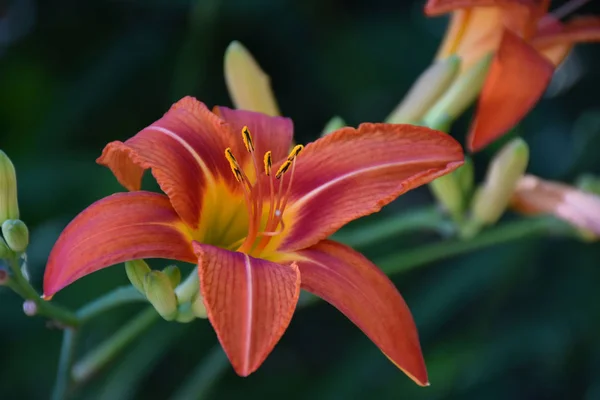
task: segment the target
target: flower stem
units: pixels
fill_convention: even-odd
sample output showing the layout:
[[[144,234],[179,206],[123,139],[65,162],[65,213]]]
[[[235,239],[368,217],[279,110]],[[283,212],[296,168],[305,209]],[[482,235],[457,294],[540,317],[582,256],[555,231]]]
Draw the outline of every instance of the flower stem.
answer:
[[[146,297],[142,294],[133,286],[129,285],[116,288],[110,292],[80,308],[76,313],[76,315],[79,319],[80,323],[84,323],[104,312],[123,304],[134,302],[145,302],[147,301]]]
[[[207,357],[203,358],[196,368],[188,376],[176,392],[170,399],[174,400],[199,399],[208,398],[209,392],[230,364],[225,354],[220,345],[216,345],[210,352]]]
[[[353,247],[366,247],[372,244],[391,237],[420,230],[432,230],[447,236],[455,231],[455,225],[445,217],[435,205],[414,210],[384,219],[377,220],[376,222],[359,228],[352,231],[340,231],[332,236],[333,239],[337,240]]]
[[[11,289],[26,300],[30,300],[34,302],[36,306],[36,313],[49,318],[57,322],[66,327],[77,327],[80,322],[76,315],[67,310],[42,299],[39,294],[31,285],[27,279],[22,274],[19,264],[18,256],[16,255],[7,260],[13,273],[11,277]]]
[[[151,307],[143,311],[131,321],[85,356],[73,366],[72,373],[73,378],[76,383],[80,383],[88,379],[112,360],[118,353],[159,319],[159,314]]]
[[[57,376],[54,389],[52,396],[52,400],[62,400],[66,398],[71,378],[70,369],[74,354],[74,349],[76,344],[77,332],[74,328],[67,327],[63,332],[63,337],[58,367]]]

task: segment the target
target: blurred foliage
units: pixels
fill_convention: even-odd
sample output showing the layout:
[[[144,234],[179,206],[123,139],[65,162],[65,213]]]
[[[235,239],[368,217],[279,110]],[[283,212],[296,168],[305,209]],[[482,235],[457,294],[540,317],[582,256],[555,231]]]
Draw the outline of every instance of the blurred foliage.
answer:
[[[6,0],[0,3],[0,147],[12,158],[18,173],[21,216],[31,229],[30,271],[34,284],[40,288],[45,261],[53,242],[67,222],[89,203],[121,189],[108,170],[93,163],[106,142],[125,139],[158,118],[180,97],[192,94],[210,105],[229,104],[222,71],[222,54],[231,40],[239,40],[251,51],[271,78],[282,112],[294,120],[299,143],[315,139],[332,116],[339,115],[350,125],[384,119],[432,59],[445,28],[446,18],[427,19],[421,12],[423,1],[165,0],[62,0],[58,1]],[[600,328],[600,245],[554,239],[533,239],[486,249],[393,277],[415,315],[433,386],[420,389],[392,365],[361,332],[333,308],[323,303],[297,312],[287,333],[260,370],[246,379],[237,377],[226,363],[208,321],[197,320],[185,325],[160,321],[85,387],[74,390],[75,398],[89,399],[167,398],[175,392],[183,400],[193,393],[222,398],[346,399],[350,398],[471,399],[600,399],[600,345],[596,335]],[[548,178],[572,181],[584,172],[600,173],[597,148],[600,144],[600,51],[593,45],[580,45],[558,71],[546,97],[517,129],[531,147],[530,172]],[[1,329],[0,394],[1,399],[48,399],[55,376],[61,338],[60,331],[47,328],[44,320],[25,317],[18,296],[0,290]],[[76,308],[128,280],[121,265],[82,279],[56,296],[59,303]],[[86,326],[77,348],[81,355],[123,325],[141,307],[133,304],[103,315]],[[365,250],[373,260],[439,237],[424,234],[398,237]],[[382,211],[380,218],[432,200],[425,187],[410,193]],[[500,144],[474,156],[477,179],[482,180],[488,160]],[[466,115],[452,131],[462,141],[470,119]],[[582,11],[600,12],[595,3]],[[349,227],[360,231],[361,221]]]

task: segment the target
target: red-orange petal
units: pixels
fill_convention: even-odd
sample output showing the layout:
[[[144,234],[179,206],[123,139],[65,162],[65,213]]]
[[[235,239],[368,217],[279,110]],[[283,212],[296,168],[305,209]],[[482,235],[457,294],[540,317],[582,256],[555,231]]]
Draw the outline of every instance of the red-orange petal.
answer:
[[[44,295],[49,297],[76,280],[97,270],[129,260],[144,258],[164,258],[192,262],[196,261],[192,248],[190,239],[185,232],[185,227],[174,210],[166,196],[148,192],[129,192],[116,194],[97,201],[80,213],[63,231],[54,246],[48,259],[44,279]]]
[[[428,0],[424,9],[427,16],[434,16],[443,14],[461,9],[477,7],[493,7],[518,6],[523,6],[538,12],[547,10],[549,6],[549,0]]]
[[[198,257],[201,290],[209,319],[216,332],[219,340],[237,374],[246,376],[253,372],[260,366],[279,340],[288,326],[298,300],[300,287],[300,275],[296,265],[283,265],[251,257],[243,253],[233,252],[215,247],[194,242],[194,249]]]
[[[472,151],[480,150],[500,137],[513,127],[532,109],[544,92],[551,79],[555,67],[527,43],[506,29],[499,49],[492,63],[478,102],[476,113],[468,138],[468,148]]]
[[[241,144],[241,131],[244,126],[248,127],[251,133],[257,155],[260,162],[267,151],[271,151],[273,160],[278,160],[288,155],[291,147],[293,136],[293,123],[291,119],[283,117],[274,117],[264,114],[256,112],[243,110],[234,110],[223,106],[214,108],[214,112],[227,122],[232,126],[232,132],[236,135],[234,139]],[[241,146],[239,154],[235,156],[240,160],[250,160],[247,151]]]
[[[515,210],[527,214],[551,214],[572,224],[577,227],[591,231],[596,235],[600,236],[600,197],[591,193],[587,193],[573,187],[557,182],[547,181],[532,175],[526,175],[519,181],[512,199],[512,206]]]
[[[447,134],[424,127],[397,124],[365,123],[356,128],[343,128],[308,145],[298,157],[290,194],[290,202],[284,214],[286,228],[279,250],[292,251],[310,246],[327,237],[351,220],[376,212],[400,195],[451,171],[463,164],[464,156],[460,144]]]
[[[229,126],[214,114],[202,103],[191,97],[186,97],[178,102],[160,119],[124,143],[116,141],[108,144],[97,162],[110,168],[123,186],[130,190],[140,190],[142,172],[149,167],[162,189],[169,197],[175,210],[190,227],[195,228],[199,225],[203,193],[218,178],[230,183],[233,188],[237,186],[223,152],[229,146],[232,138]]]
[[[532,44],[539,52],[543,54],[552,61],[554,65],[559,65],[568,54],[573,45],[580,42],[596,42],[600,41],[600,17],[594,16],[584,16],[580,17],[576,17],[565,23],[550,19],[546,25],[538,33],[532,40]]]
[[[302,279],[302,288],[324,299],[339,310],[362,330],[389,359],[419,385],[428,385],[427,373],[419,342],[417,330],[409,309],[394,285],[387,276],[361,254],[342,244],[333,241],[325,240],[310,248],[297,252],[296,258]]]

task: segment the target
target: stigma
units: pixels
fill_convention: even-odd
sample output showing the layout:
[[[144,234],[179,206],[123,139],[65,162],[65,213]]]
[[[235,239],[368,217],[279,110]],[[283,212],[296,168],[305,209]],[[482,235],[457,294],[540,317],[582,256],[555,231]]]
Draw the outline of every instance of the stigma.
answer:
[[[246,125],[241,130],[242,139],[245,147],[251,158],[253,173],[251,180],[238,161],[230,148],[225,149],[225,157],[237,182],[242,186],[243,193],[248,216],[248,234],[241,240],[233,245],[233,250],[256,256],[268,245],[272,238],[282,233],[285,228],[283,217],[290,195],[294,176],[296,161],[300,153],[303,149],[303,145],[296,145],[274,173],[273,168],[272,151],[267,151],[263,156],[263,168],[259,168],[254,142],[250,131]]]

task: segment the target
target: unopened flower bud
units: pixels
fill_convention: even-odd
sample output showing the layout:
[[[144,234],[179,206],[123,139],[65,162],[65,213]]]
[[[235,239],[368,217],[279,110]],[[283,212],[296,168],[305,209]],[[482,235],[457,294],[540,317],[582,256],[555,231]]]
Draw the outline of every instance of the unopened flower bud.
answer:
[[[1,223],[8,219],[19,219],[19,211],[17,195],[17,189],[16,174],[14,166],[6,154],[0,150],[0,223]]]
[[[232,101],[236,108],[241,109],[259,112],[272,116],[276,116],[280,114],[276,101],[271,88],[269,76],[265,74],[248,50],[239,42],[233,41],[228,47],[225,53],[224,66],[224,70],[227,87]]]
[[[175,289],[179,284],[181,280],[181,273],[179,268],[175,265],[171,265],[162,270],[167,276],[171,283],[172,288]]]
[[[23,304],[23,310],[26,315],[31,317],[36,315],[37,313],[37,304],[32,300],[26,300]]]
[[[2,227],[2,234],[9,248],[15,252],[23,252],[27,247],[29,243],[29,232],[27,227],[23,221],[16,219],[11,219],[3,222]]]
[[[456,170],[456,175],[458,183],[464,195],[465,199],[469,199],[472,193],[474,184],[474,166],[472,161],[470,157],[465,157],[464,164]]]
[[[181,304],[178,307],[178,312],[177,316],[175,320],[178,322],[183,323],[188,323],[192,321],[196,318],[193,312],[191,304],[188,302]]]
[[[481,91],[494,55],[489,54],[475,64],[457,77],[444,94],[432,107],[423,118],[425,125],[433,129],[446,130],[450,123],[460,116],[476,99]]]
[[[333,132],[346,126],[346,122],[340,117],[339,116],[335,116],[329,120],[325,126],[321,134],[321,137],[325,136]]]
[[[125,262],[125,270],[128,278],[131,283],[137,290],[143,294],[145,294],[144,287],[144,281],[145,277],[151,270],[148,265],[145,261],[140,259],[141,260],[134,260]]]
[[[194,315],[198,318],[201,318],[206,319],[207,317],[207,312],[203,299],[202,295],[198,292],[198,296],[193,300],[191,304]]]
[[[443,208],[455,221],[459,221],[462,219],[464,210],[465,209],[463,192],[457,177],[457,172],[456,170],[448,174],[439,177],[432,181],[429,186],[434,196]]]
[[[504,146],[495,157],[489,166],[484,184],[477,192],[474,197],[472,205],[472,215],[475,221],[482,225],[490,225],[495,223],[502,215],[507,207],[516,187],[518,182],[524,174],[528,163],[529,155],[529,150],[526,142],[519,138],[515,138]]]
[[[177,299],[169,278],[166,274],[160,271],[152,271],[147,273],[144,280],[144,290],[148,300],[154,307],[159,314],[166,320],[173,320],[177,315],[177,310],[178,304]]]
[[[387,118],[385,122],[392,123],[415,123],[420,120],[439,98],[448,88],[454,79],[460,68],[460,58],[454,55],[445,59],[435,62],[424,71],[413,85],[402,101]]]

